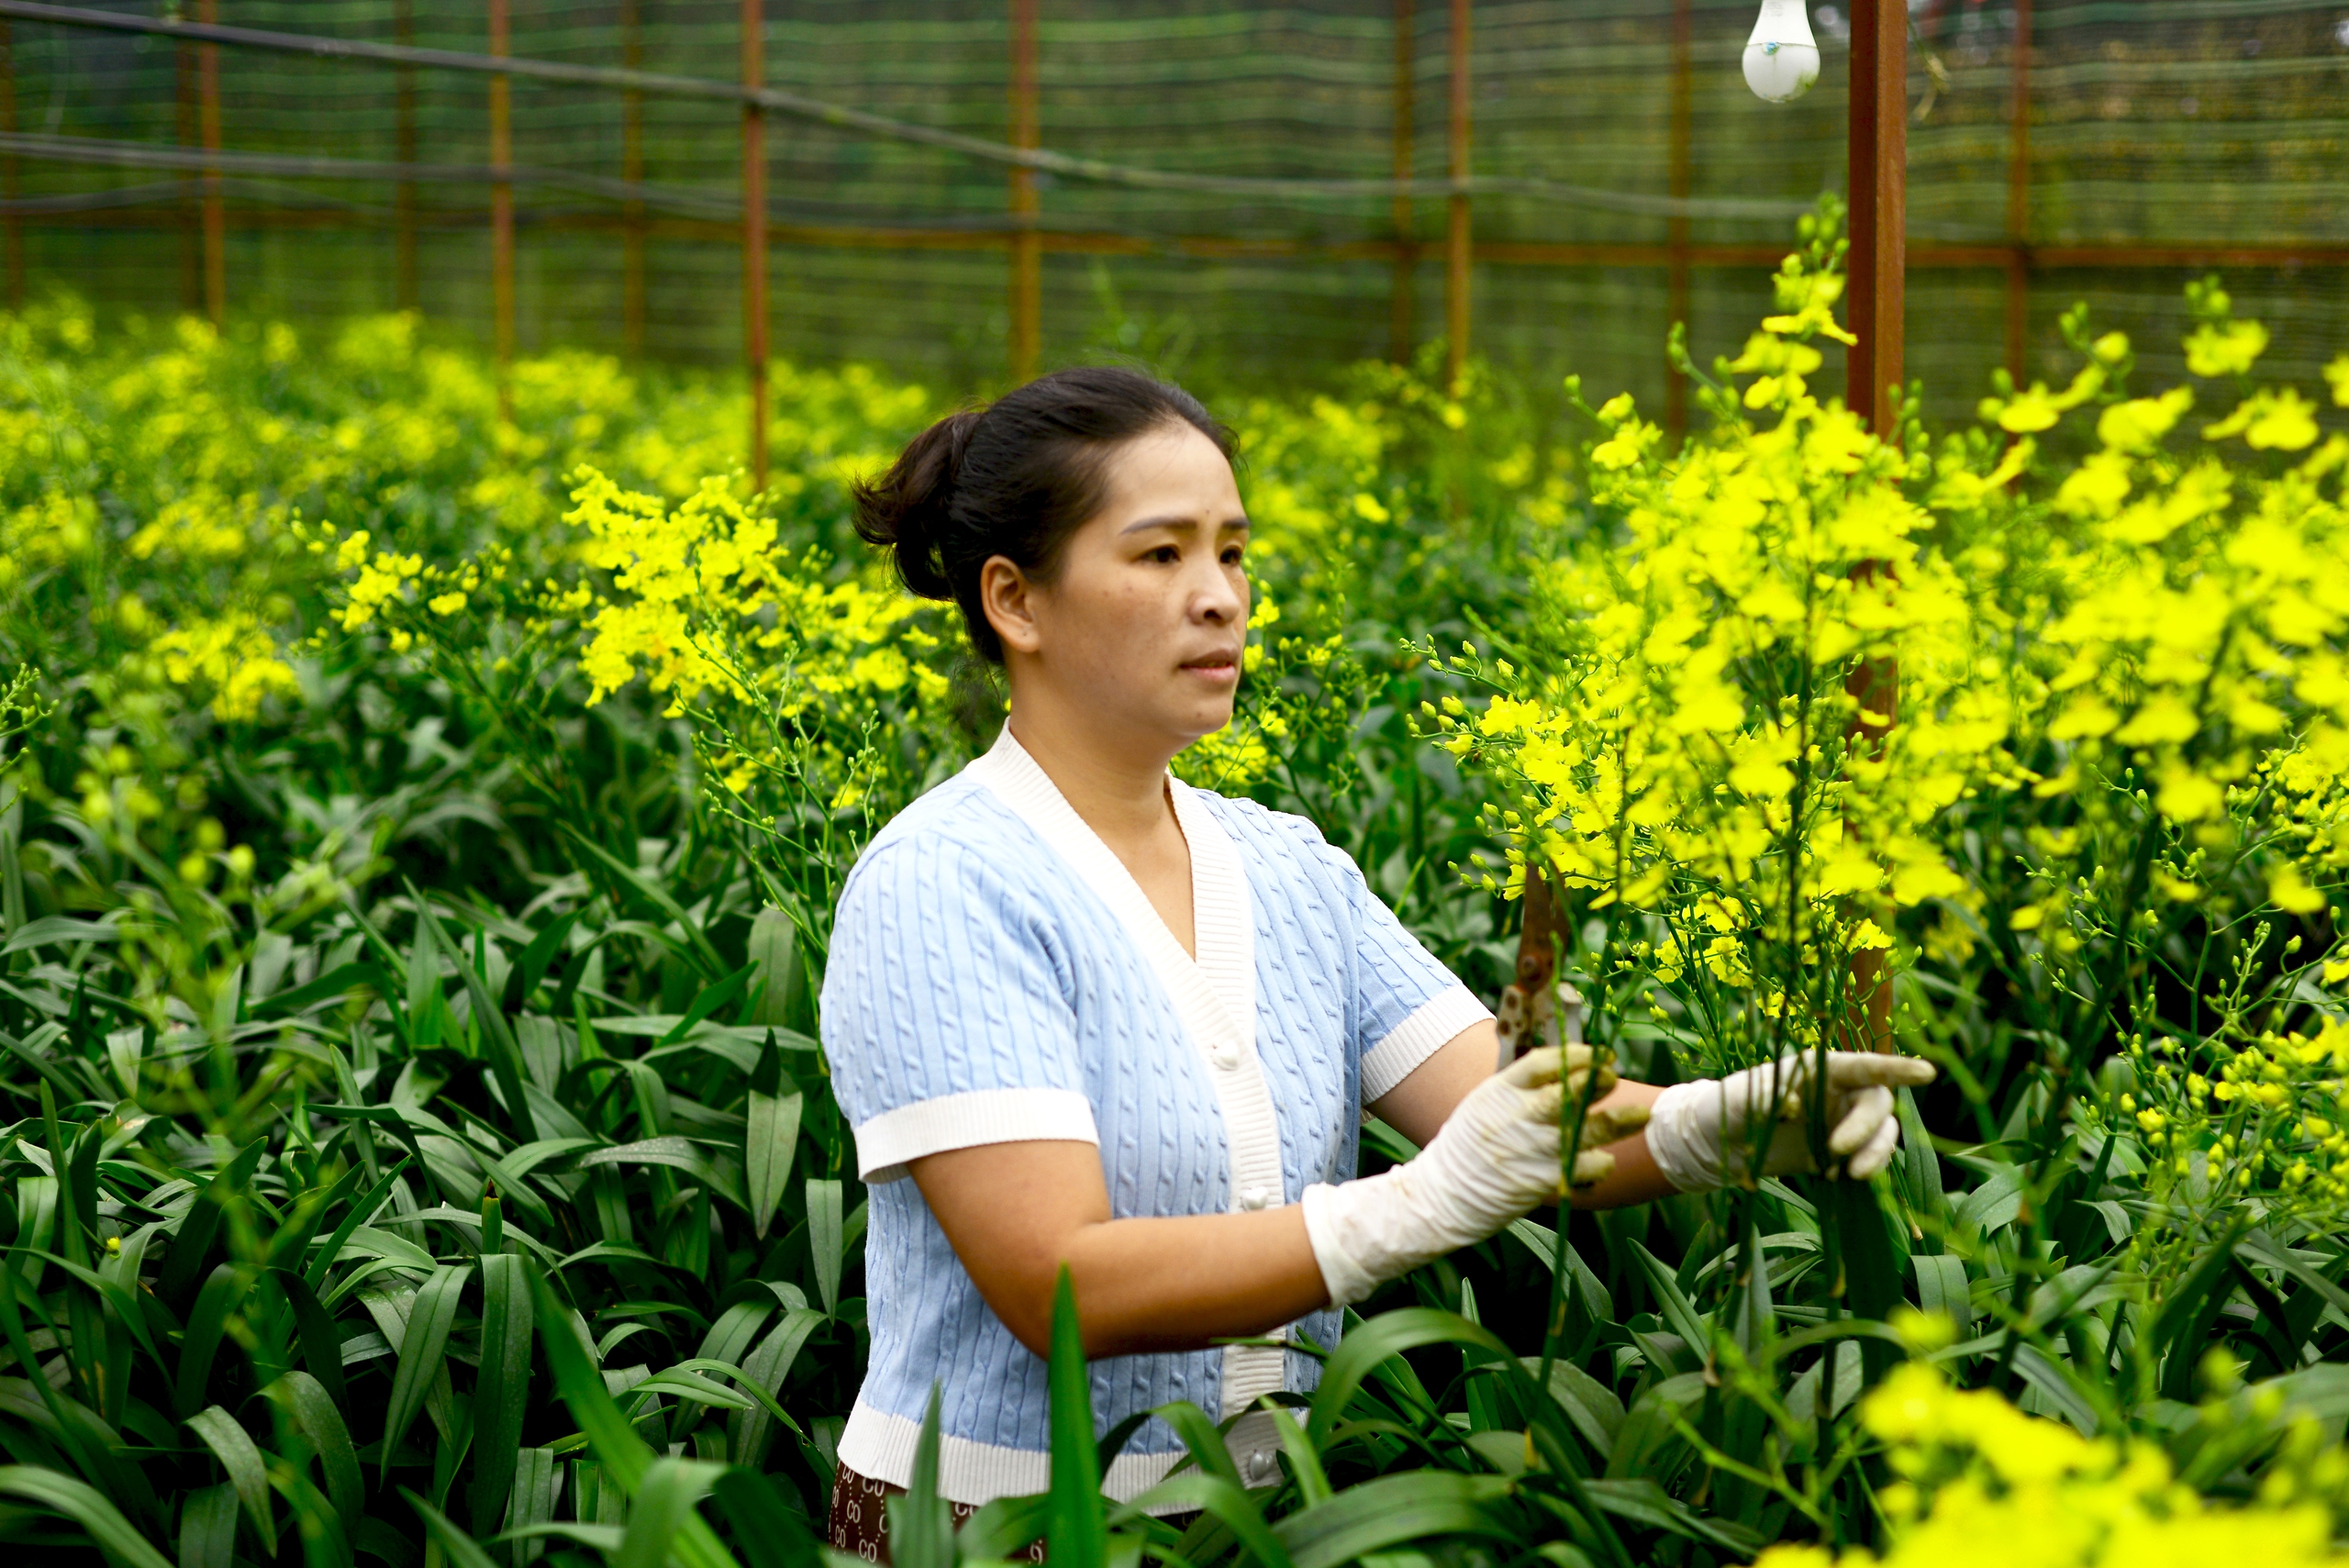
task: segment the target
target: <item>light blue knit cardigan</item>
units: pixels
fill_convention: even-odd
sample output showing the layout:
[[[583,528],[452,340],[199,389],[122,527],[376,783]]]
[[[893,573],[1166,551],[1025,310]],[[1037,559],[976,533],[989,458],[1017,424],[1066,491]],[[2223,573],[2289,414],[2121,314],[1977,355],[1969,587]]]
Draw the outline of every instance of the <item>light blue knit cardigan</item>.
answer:
[[[1353,1176],[1361,1111],[1460,1030],[1490,1015],[1372,895],[1355,864],[1304,820],[1174,783],[1172,795],[1192,855],[1197,959],[1185,952],[1121,865],[1007,730],[993,751],[899,815],[863,853],[841,896],[822,995],[823,1042],[871,1196],[866,1257],[872,1362],[839,1453],[860,1474],[904,1486],[932,1383],[941,1388],[941,1490],[960,1503],[1044,1491],[1048,1484],[1046,1369],[985,1307],[905,1169],[924,1154],[993,1142],[1053,1138],[1097,1142],[1116,1217],[1208,1214],[1295,1203],[1308,1184]],[[1091,1365],[1094,1412],[1101,1429],[1174,1399],[1230,1416],[1273,1390],[1309,1391],[1318,1363],[1295,1351],[1238,1348],[1105,1359]],[[1171,1429],[1150,1422],[1106,1477],[1112,1496],[1130,1496],[1160,1480],[1181,1453]],[[1260,1411],[1234,1430],[1234,1451],[1270,1480],[1268,1426]],[[1338,1315],[1322,1311],[1295,1326],[1326,1347],[1337,1342]]]

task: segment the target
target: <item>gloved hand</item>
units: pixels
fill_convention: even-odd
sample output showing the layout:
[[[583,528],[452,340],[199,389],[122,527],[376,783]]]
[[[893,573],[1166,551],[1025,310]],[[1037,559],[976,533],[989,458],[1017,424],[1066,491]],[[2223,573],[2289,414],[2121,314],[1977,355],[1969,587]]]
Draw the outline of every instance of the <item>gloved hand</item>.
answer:
[[[1308,1187],[1301,1199],[1308,1232],[1334,1307],[1364,1299],[1382,1281],[1492,1235],[1543,1201],[1561,1197],[1561,1106],[1604,1095],[1616,1082],[1611,1069],[1596,1067],[1588,1047],[1536,1049],[1473,1089],[1419,1156],[1377,1176]],[[1599,1147],[1635,1131],[1647,1119],[1644,1106],[1628,1106],[1593,1114],[1586,1120],[1572,1180],[1579,1186],[1603,1179],[1614,1162]]]
[[[1805,1102],[1818,1063],[1816,1051],[1802,1051],[1722,1078],[1672,1085],[1653,1102],[1647,1131],[1647,1146],[1659,1169],[1681,1191],[1710,1190],[1748,1177],[1756,1122],[1774,1118],[1761,1174],[1772,1176],[1813,1169]],[[1915,1058],[1832,1050],[1827,1053],[1825,1117],[1831,1169],[1863,1181],[1885,1168],[1898,1145],[1900,1131],[1891,1086],[1930,1084],[1936,1074],[1932,1064]]]

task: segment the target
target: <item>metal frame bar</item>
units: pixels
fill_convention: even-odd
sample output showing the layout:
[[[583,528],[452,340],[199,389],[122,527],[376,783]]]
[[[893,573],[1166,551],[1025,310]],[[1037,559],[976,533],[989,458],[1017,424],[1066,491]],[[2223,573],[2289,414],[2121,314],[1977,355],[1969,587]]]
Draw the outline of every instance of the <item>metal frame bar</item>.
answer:
[[[1471,322],[1470,287],[1474,253],[1470,196],[1463,185],[1470,174],[1473,123],[1471,92],[1471,0],[1450,0],[1448,59],[1448,172],[1453,187],[1448,202],[1445,297],[1447,386],[1457,390],[1468,354]]]
[[[768,482],[769,362],[770,351],[764,107],[753,98],[746,97],[742,107],[741,235],[744,295],[744,346],[750,389],[748,445],[753,494],[765,491]],[[740,0],[740,66],[744,88],[754,91],[762,85],[763,72],[763,0]]]
[[[1041,291],[1042,250],[1036,225],[1041,208],[1033,170],[1015,165],[1008,171],[1008,207],[1014,227],[1009,246],[1008,359],[1012,383],[1023,384],[1038,373],[1041,350]],[[1008,95],[1009,140],[1014,147],[1033,150],[1041,145],[1038,62],[1038,0],[1010,0],[1010,63]]]
[[[22,223],[14,206],[20,195],[20,170],[14,153],[0,154],[0,203],[8,209],[0,223],[0,250],[5,250],[0,264],[5,266],[6,297],[10,310],[21,310],[24,303],[25,272]],[[13,31],[9,21],[0,17],[0,135],[12,135],[18,128]]]
[[[1846,406],[1860,414],[1879,432],[1889,432],[1893,394],[1903,383],[1907,91],[1907,11],[1902,0],[1856,0],[1853,6],[1850,66],[1848,180],[1851,210],[1847,293],[1849,328],[1858,340],[1847,352]]]
[[[417,232],[417,193],[414,180],[402,180],[395,185],[395,301],[400,309],[420,309],[420,272]],[[396,156],[404,164],[418,161],[418,99],[415,67],[405,65],[396,68],[395,92],[395,129]],[[404,46],[413,45],[415,24],[415,0],[395,0],[395,38]]]
[[[510,79],[502,73],[490,77],[488,101],[491,217],[491,262],[495,349],[501,418],[511,418],[511,394],[509,369],[515,348],[514,244],[515,218],[513,205]],[[489,55],[500,60],[508,53],[509,33],[508,0],[487,0]]]
[[[1672,25],[1672,57],[1668,190],[1675,199],[1685,201],[1691,193],[1693,150],[1693,0],[1674,0]],[[1691,229],[1685,216],[1668,219],[1667,324],[1686,322],[1690,308]],[[1664,426],[1669,440],[1676,443],[1687,428],[1687,380],[1667,361]]]
[[[1395,0],[1392,113],[1391,173],[1397,182],[1409,181],[1415,173],[1416,19],[1413,0]],[[1390,360],[1399,365],[1408,365],[1413,355],[1416,332],[1415,276],[1418,249],[1414,241],[1415,212],[1411,197],[1398,193],[1391,199],[1390,215],[1396,252],[1390,295]]]
[[[224,323],[226,311],[225,211],[221,170],[213,162],[203,171],[201,207],[204,299],[207,317],[216,328]],[[199,134],[206,153],[217,155],[222,150],[222,120],[219,84],[219,50],[217,43],[206,42],[197,48]],[[198,16],[205,24],[217,23],[217,0],[199,0]]]
[[[2013,0],[2014,27],[2007,216],[2008,239],[2012,249],[2005,263],[2004,326],[2007,370],[2020,382],[2027,370],[2030,257],[2028,252],[2031,179],[2031,60],[2032,42],[2032,0]]]
[[[624,233],[622,295],[623,340],[632,353],[642,353],[645,342],[648,286],[644,203],[631,198],[624,209],[628,225]],[[631,88],[622,92],[622,180],[629,184],[643,184],[643,94]],[[643,46],[639,0],[621,0],[620,20],[622,57],[629,70],[640,68]]]

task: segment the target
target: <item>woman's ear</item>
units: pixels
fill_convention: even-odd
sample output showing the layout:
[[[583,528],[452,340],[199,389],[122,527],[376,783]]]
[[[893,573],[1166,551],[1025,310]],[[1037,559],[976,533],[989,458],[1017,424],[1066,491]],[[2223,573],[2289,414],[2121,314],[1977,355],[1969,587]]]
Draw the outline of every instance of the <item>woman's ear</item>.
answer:
[[[1041,649],[1041,639],[1034,611],[1034,586],[1024,572],[1006,556],[991,556],[982,567],[979,587],[980,607],[1006,651],[1032,655]]]

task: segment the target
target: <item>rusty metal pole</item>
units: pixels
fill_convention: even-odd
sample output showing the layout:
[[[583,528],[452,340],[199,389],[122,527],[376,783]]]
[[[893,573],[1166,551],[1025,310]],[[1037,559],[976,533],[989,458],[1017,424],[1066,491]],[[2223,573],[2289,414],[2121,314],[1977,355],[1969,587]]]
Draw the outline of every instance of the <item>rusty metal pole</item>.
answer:
[[[645,350],[647,303],[645,208],[640,201],[630,200],[623,205],[623,242],[622,311],[624,345],[631,356],[641,355]],[[622,93],[622,178],[632,184],[640,184],[644,177],[643,138],[643,95],[632,88]],[[620,17],[622,63],[627,70],[642,70],[643,54],[639,0],[622,0]]]
[[[1033,171],[1014,165],[1008,173],[1008,203],[1013,224],[1009,245],[1008,354],[1010,376],[1016,384],[1036,376],[1041,360],[1041,236],[1036,228],[1040,201]],[[1041,137],[1038,71],[1037,0],[1010,0],[1011,56],[1008,107],[1012,144],[1024,150],[1039,147]]]
[[[511,180],[511,118],[510,77],[501,72],[489,77],[489,105],[491,184],[491,251],[494,339],[500,418],[511,419],[510,363],[515,347],[514,221]],[[508,0],[488,0],[488,54],[502,59],[509,53]]]
[[[0,158],[0,197],[13,205],[6,219],[5,238],[7,305],[12,311],[21,311],[24,303],[25,272],[21,220],[12,208],[19,195],[19,169],[17,158],[11,154]],[[0,134],[14,134],[17,128],[17,101],[12,27],[0,19]]]
[[[2014,0],[2014,31],[2011,69],[2010,140],[2006,226],[2009,249],[2005,264],[2004,327],[2007,368],[2020,384],[2025,375],[2028,340],[2029,282],[2029,225],[2031,173],[2030,134],[2030,77],[2032,32],[2032,0]]]
[[[769,328],[765,160],[765,119],[763,106],[753,100],[745,100],[742,121],[742,246],[745,347],[750,396],[749,457],[753,493],[765,491],[768,482],[768,389]],[[744,88],[755,90],[763,85],[763,0],[740,0],[741,82]]]
[[[1901,0],[1854,0],[1852,23],[1849,106],[1848,188],[1850,192],[1849,327],[1859,340],[1847,353],[1847,404],[1879,432],[1888,434],[1892,391],[1903,382],[1903,325],[1905,262],[1906,62],[1906,9]]]
[[[1693,0],[1674,0],[1672,43],[1669,192],[1675,201],[1687,201],[1692,191],[1693,92]],[[1668,267],[1667,323],[1686,323],[1690,307],[1690,225],[1685,214],[1675,214],[1667,223]],[[1686,378],[1667,361],[1664,423],[1669,442],[1675,446],[1686,432],[1687,421],[1687,386]]]
[[[420,304],[417,186],[412,181],[401,180],[395,186],[395,301],[401,310],[417,310]],[[400,163],[411,165],[417,161],[418,143],[417,76],[413,66],[400,65],[395,72],[395,155]],[[396,0],[394,18],[395,41],[404,48],[415,46],[414,0]]]
[[[208,162],[202,172],[201,212],[205,306],[208,318],[217,328],[225,319],[225,206],[220,170]],[[207,43],[198,46],[199,129],[202,146],[207,153],[218,154],[222,145],[218,45]],[[207,24],[217,24],[217,0],[199,0],[196,20]]]
[[[1849,103],[1849,184],[1852,206],[1849,264],[1849,327],[1858,340],[1848,354],[1846,400],[1886,439],[1897,434],[1891,417],[1893,397],[1903,383],[1907,18],[1905,0],[1854,0]],[[1845,683],[1860,708],[1852,734],[1858,744],[1879,749],[1894,725],[1898,689],[1897,662],[1885,658],[1860,661]],[[1889,1051],[1892,1045],[1892,990],[1883,951],[1870,949],[1854,958],[1851,977],[1854,1028],[1868,1050]],[[1863,584],[1876,581],[1890,570],[1884,562],[1865,562],[1853,574]]]
[[[196,46],[183,40],[175,45],[175,143],[183,149],[200,145],[198,101],[200,74]],[[203,309],[203,244],[200,197],[185,204],[181,217],[182,310],[193,316]]]
[[[1392,128],[1392,175],[1397,182],[1410,180],[1415,174],[1414,119],[1416,79],[1416,28],[1413,0],[1396,0],[1395,13]],[[1390,206],[1397,250],[1390,299],[1390,359],[1398,365],[1408,365],[1412,355],[1415,324],[1414,280],[1418,255],[1414,237],[1414,204],[1409,196],[1397,193]]]
[[[1471,269],[1473,250],[1470,200],[1460,183],[1469,179],[1471,163],[1471,0],[1450,0],[1448,172],[1455,186],[1449,199],[1446,266],[1447,386],[1455,392],[1459,387],[1469,347]]]

